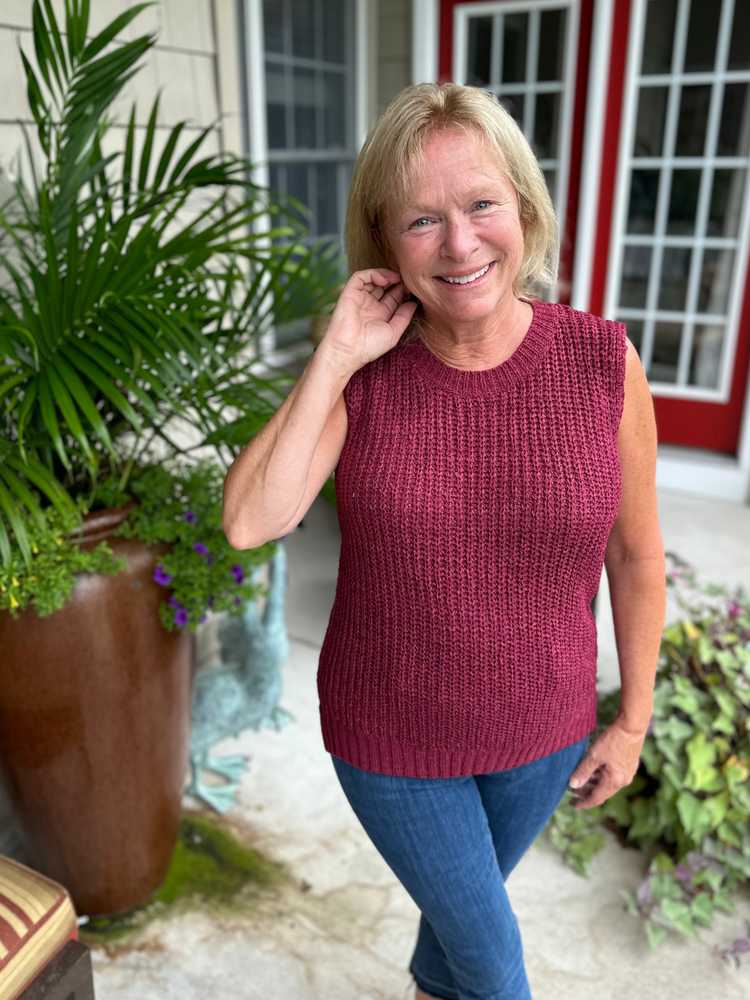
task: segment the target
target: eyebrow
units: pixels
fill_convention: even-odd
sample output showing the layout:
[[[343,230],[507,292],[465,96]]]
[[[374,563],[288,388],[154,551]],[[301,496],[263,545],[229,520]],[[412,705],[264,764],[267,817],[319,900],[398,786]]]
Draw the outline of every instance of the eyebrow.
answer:
[[[412,214],[416,212],[423,213],[429,213],[439,211],[435,208],[421,203],[412,204],[407,202],[400,211],[403,214]],[[483,185],[472,190],[467,197],[467,201],[472,201],[481,200],[491,193],[488,188],[492,182],[488,182],[488,185]]]

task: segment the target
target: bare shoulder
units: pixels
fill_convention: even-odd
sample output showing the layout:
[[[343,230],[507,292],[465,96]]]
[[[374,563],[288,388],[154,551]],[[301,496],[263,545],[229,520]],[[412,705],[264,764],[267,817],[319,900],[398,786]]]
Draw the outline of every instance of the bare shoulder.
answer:
[[[626,435],[634,430],[640,429],[641,433],[652,425],[655,434],[655,424],[653,402],[649,384],[637,350],[630,339],[626,337],[627,348],[624,393],[624,403],[618,439],[624,431]]]
[[[624,406],[618,433],[617,444],[621,472],[622,488],[620,508],[608,540],[605,563],[663,551],[663,545],[659,528],[656,486],[657,432],[652,396],[647,378],[637,351],[631,341],[627,338]]]

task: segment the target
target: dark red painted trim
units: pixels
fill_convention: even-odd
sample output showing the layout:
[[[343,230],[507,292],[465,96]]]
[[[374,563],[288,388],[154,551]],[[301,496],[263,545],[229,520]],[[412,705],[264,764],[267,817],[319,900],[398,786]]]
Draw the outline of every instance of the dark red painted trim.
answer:
[[[619,147],[621,115],[624,94],[628,33],[631,4],[630,0],[615,0],[613,15],[611,54],[601,166],[599,200],[589,312],[602,316],[609,261],[609,254]]]

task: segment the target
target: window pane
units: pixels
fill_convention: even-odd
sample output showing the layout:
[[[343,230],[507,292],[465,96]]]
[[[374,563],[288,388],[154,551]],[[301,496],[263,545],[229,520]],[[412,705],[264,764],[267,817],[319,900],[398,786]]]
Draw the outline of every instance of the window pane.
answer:
[[[656,205],[660,172],[659,170],[633,170],[632,176],[627,227],[627,233],[650,233],[654,231]]]
[[[536,96],[536,109],[534,129],[534,143],[536,147],[536,153],[539,158],[557,158],[560,99],[560,93],[545,94],[541,93]]]
[[[675,149],[675,156],[703,156],[710,99],[712,89],[710,85],[704,86],[686,86],[682,88],[678,126]]]
[[[292,52],[296,56],[315,58],[315,41],[314,32],[315,28],[314,5],[310,0],[291,0],[292,26]]]
[[[679,353],[682,331],[682,324],[659,322],[656,324],[651,363],[649,367],[648,377],[655,381],[672,383],[676,382]]]
[[[550,197],[554,204],[556,204],[557,193],[556,190],[556,185],[557,171],[553,170],[545,170],[543,172]]]
[[[701,175],[701,170],[675,170],[673,176],[669,207],[669,214],[667,224],[667,234],[672,235],[689,235],[694,233],[695,227],[695,220]]]
[[[745,179],[745,169],[738,170],[719,169],[715,170],[707,230],[708,236],[729,237],[736,237],[738,232],[738,225]]]
[[[644,87],[640,89],[638,107],[634,156],[662,156],[667,100],[669,91],[667,87]]]
[[[472,86],[487,86],[490,82],[490,66],[492,31],[493,18],[489,17],[469,18],[467,83]]]
[[[563,76],[566,13],[565,9],[541,11],[540,20],[540,30],[537,79],[541,81],[562,80]]]
[[[698,312],[726,315],[728,309],[730,282],[734,258],[734,250],[712,249],[706,249],[704,252],[698,303]]]
[[[309,207],[310,203],[308,191],[308,177],[309,169],[307,165],[297,164],[290,164],[286,166],[287,184],[287,193]],[[309,216],[294,212],[305,225],[309,225]]]
[[[317,177],[317,235],[336,235],[339,231],[337,205],[336,164],[330,163],[322,163],[317,165],[316,171]]]
[[[725,333],[724,327],[715,325],[697,325],[694,331],[690,365],[689,384],[709,388],[718,388],[721,357]]]
[[[722,3],[715,0],[691,0],[687,43],[685,57],[685,72],[699,72],[714,70],[718,32]]]
[[[294,100],[295,148],[300,149],[313,149],[317,147],[316,130],[316,117],[317,91],[315,73],[310,70],[295,68],[293,72],[294,76]]]
[[[750,68],[750,0],[735,0],[735,5],[733,25],[728,62],[728,70],[741,70]]]
[[[264,0],[263,8],[264,42],[266,51],[279,53],[283,52],[283,7],[282,0]]]
[[[523,127],[523,121],[525,101],[525,96],[522,94],[514,94],[512,95],[503,95],[499,96],[498,100],[506,109],[520,126]]]
[[[677,4],[677,0],[649,0],[647,11],[641,74],[651,74],[668,73],[671,69],[673,42]]]
[[[323,57],[326,61],[344,64],[345,60],[344,42],[345,16],[344,0],[324,0],[323,7]]]
[[[631,341],[640,356],[643,333],[643,321],[630,318],[626,319],[620,319],[620,321],[625,323],[628,337]]]
[[[507,83],[524,82],[526,78],[526,58],[528,27],[528,13],[517,13],[515,14],[507,14],[504,19],[503,56],[503,64],[502,81]]]
[[[325,87],[325,148],[344,148],[346,143],[345,98],[345,76],[340,73],[324,73]]]
[[[652,253],[652,248],[640,246],[627,246],[624,253],[619,306],[623,308],[645,308],[647,295]]]
[[[692,252],[691,248],[679,247],[666,247],[663,253],[661,278],[659,290],[659,302],[658,306],[659,310],[684,311],[686,304],[687,288]]]
[[[287,148],[285,81],[283,66],[266,62],[266,88],[268,143],[270,149],[282,149]]]
[[[728,83],[725,87],[724,99],[719,134],[717,151],[718,155],[733,156],[747,156],[750,151],[750,88],[747,83]]]

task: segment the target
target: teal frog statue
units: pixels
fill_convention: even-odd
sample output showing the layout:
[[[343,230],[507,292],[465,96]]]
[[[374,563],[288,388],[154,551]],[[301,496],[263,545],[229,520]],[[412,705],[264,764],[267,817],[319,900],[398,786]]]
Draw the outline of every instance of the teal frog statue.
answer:
[[[247,768],[248,756],[238,755],[217,758],[210,755],[213,745],[230,736],[238,737],[243,730],[273,727],[278,730],[295,717],[278,704],[281,692],[281,668],[289,655],[290,647],[284,617],[286,582],[286,552],[283,542],[278,541],[273,555],[269,561],[270,581],[265,610],[261,617],[256,600],[248,601],[241,615],[226,615],[219,624],[218,637],[221,649],[221,662],[216,666],[196,671],[192,705],[192,724],[189,758],[192,781],[185,792],[203,801],[217,812],[224,813],[235,801],[240,778]],[[227,780],[222,785],[207,785],[200,779],[203,770],[218,774]]]

